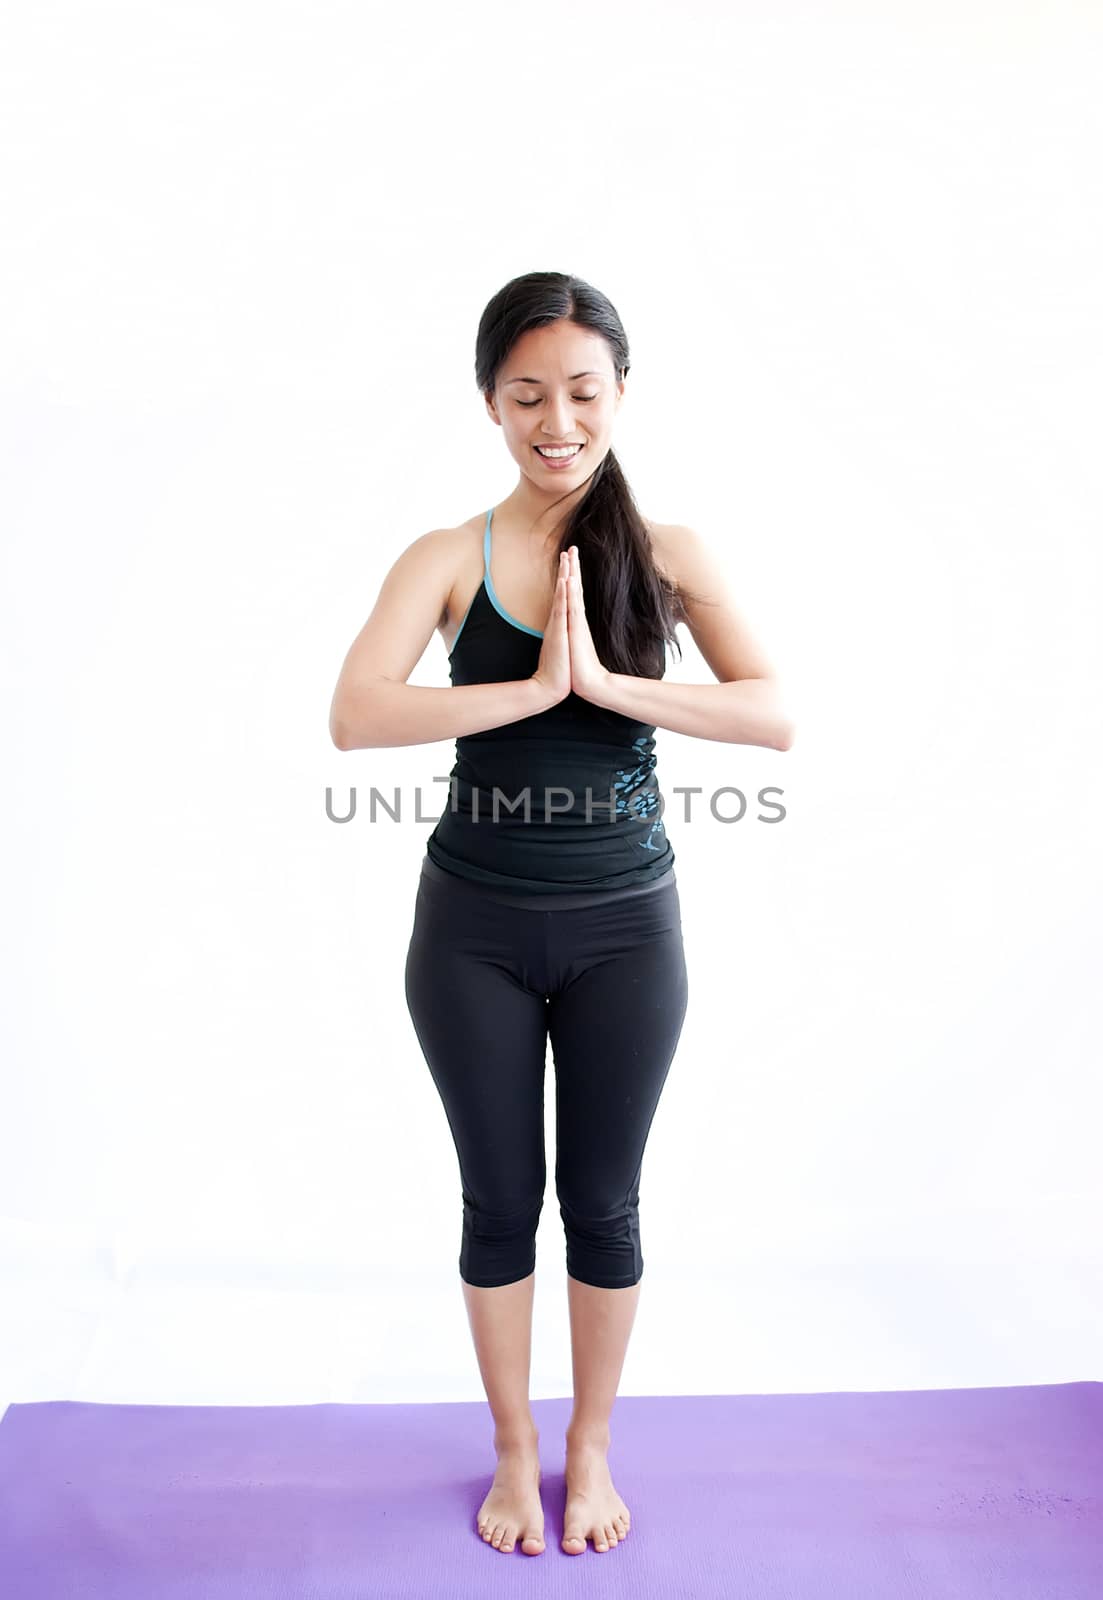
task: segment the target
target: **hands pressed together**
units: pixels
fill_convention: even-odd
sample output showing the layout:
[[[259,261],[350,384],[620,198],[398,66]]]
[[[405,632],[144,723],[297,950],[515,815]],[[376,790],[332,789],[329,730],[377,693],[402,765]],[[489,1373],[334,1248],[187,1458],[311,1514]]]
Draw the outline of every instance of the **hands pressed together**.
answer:
[[[598,658],[585,613],[578,549],[575,544],[561,554],[556,587],[537,668],[533,676],[555,695],[555,704],[572,691],[583,698],[595,700],[606,690],[609,674]]]

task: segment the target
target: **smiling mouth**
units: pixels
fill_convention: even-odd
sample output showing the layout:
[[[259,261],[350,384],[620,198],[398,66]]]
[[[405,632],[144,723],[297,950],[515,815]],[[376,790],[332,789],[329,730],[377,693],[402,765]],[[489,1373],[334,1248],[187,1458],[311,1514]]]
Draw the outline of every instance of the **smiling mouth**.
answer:
[[[582,451],[585,446],[580,444],[572,448],[564,447],[546,447],[557,451],[556,455],[545,454],[545,449],[534,445],[534,450],[544,458],[553,461],[571,459]]]

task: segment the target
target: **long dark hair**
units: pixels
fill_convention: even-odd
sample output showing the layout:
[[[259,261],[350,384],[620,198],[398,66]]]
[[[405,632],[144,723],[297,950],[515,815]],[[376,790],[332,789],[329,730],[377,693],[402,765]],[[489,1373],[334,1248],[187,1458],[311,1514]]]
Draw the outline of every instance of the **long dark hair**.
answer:
[[[616,456],[610,448],[591,476],[588,487],[567,517],[553,561],[556,570],[560,552],[578,544],[587,619],[599,659],[608,670],[634,676],[661,678],[669,642],[682,654],[674,628],[687,619],[685,603],[688,594],[656,569],[649,532]],[[620,317],[606,295],[575,275],[536,271],[509,281],[488,303],[479,322],[476,344],[476,380],[485,397],[492,398],[497,375],[517,339],[530,330],[565,319],[604,337],[610,349],[618,380],[630,370],[628,342]]]

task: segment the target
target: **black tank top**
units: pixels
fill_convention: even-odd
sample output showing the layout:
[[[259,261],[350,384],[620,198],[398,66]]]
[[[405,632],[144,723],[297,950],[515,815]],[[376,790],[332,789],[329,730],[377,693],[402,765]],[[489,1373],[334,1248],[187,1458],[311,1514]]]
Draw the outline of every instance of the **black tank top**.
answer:
[[[612,891],[657,880],[672,871],[675,857],[664,827],[654,751],[654,727],[588,701],[572,692],[556,705],[518,721],[457,738],[447,804],[427,842],[427,857],[441,869],[496,889],[543,894]],[[491,578],[491,507],[486,518],[483,579],[462,621],[448,661],[453,686],[530,678],[538,665],[543,633],[516,621],[500,603]]]

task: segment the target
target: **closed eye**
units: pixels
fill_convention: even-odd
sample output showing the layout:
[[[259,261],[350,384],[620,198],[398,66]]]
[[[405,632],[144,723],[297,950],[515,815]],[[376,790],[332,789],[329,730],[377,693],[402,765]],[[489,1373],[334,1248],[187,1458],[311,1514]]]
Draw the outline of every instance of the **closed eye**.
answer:
[[[599,396],[577,396],[573,397],[575,400],[586,403],[596,400]],[[542,403],[538,400],[530,401],[527,402],[518,400],[515,403],[523,407],[530,407]]]

